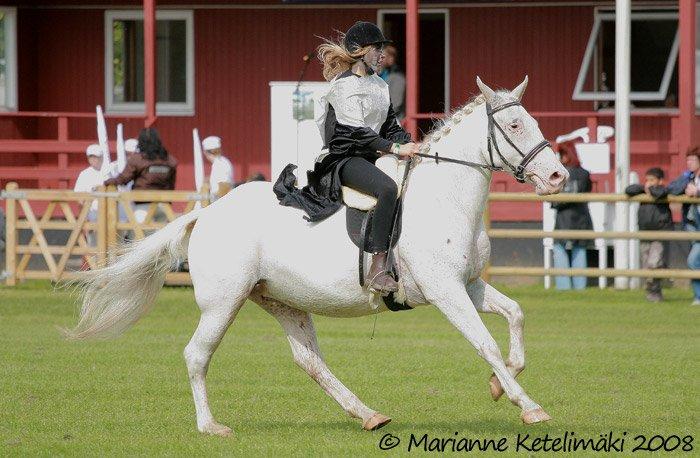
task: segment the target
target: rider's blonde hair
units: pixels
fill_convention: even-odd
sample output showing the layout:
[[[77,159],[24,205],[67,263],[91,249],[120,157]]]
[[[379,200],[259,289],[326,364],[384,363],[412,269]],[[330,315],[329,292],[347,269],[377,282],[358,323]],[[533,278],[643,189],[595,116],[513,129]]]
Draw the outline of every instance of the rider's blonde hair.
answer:
[[[357,62],[372,49],[371,45],[360,48],[353,52],[347,50],[343,44],[344,35],[341,35],[337,43],[324,38],[324,43],[320,45],[317,49],[319,59],[323,64],[323,75],[327,82],[351,68],[353,64]]]

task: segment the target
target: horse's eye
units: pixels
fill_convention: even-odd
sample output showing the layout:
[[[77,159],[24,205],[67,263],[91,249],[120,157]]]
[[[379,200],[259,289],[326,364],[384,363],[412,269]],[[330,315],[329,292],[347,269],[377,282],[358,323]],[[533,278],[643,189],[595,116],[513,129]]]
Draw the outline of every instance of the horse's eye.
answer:
[[[521,125],[517,122],[512,122],[511,124],[510,122],[509,128],[513,131],[518,130],[520,126]]]

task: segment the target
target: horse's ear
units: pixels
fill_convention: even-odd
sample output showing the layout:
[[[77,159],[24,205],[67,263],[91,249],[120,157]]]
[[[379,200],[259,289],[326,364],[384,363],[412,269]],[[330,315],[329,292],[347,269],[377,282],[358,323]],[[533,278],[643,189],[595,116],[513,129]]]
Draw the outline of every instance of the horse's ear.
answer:
[[[484,83],[482,81],[478,75],[476,78],[476,82],[478,87],[488,103],[493,104],[493,102],[495,98],[495,92],[489,87]]]
[[[513,96],[516,100],[521,101],[523,95],[528,83],[528,76],[526,75],[522,83],[519,84],[516,88],[511,91],[511,96]]]

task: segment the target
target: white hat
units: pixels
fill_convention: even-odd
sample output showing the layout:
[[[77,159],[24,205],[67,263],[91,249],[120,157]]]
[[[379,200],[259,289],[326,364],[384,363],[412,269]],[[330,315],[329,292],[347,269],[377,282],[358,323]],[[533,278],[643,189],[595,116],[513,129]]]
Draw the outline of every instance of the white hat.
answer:
[[[86,151],[86,155],[89,156],[95,156],[102,157],[103,153],[102,149],[99,144],[92,144],[87,147]]]
[[[205,138],[202,142],[202,146],[204,150],[211,150],[219,148],[221,148],[221,139],[217,136],[210,136]]]
[[[125,151],[131,153],[135,153],[139,152],[138,147],[138,140],[133,138],[130,138],[125,141],[124,145]]]

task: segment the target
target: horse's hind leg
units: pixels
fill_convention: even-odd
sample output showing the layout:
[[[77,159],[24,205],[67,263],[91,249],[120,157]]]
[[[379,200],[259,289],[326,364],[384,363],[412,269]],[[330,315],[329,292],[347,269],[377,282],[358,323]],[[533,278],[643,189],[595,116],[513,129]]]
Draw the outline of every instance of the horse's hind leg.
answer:
[[[220,294],[210,297],[201,294],[197,295],[197,302],[201,310],[201,315],[199,323],[195,332],[184,351],[184,355],[186,362],[196,410],[197,426],[200,432],[222,436],[228,436],[233,432],[230,428],[215,421],[209,406],[205,381],[211,357],[221,341],[226,331],[247,298],[248,290],[235,294]]]
[[[277,319],[284,329],[291,347],[295,363],[309,374],[323,389],[332,398],[352,417],[362,419],[364,430],[375,430],[390,422],[390,418],[383,415],[369,408],[353,393],[340,382],[325,364],[317,343],[316,334],[310,314],[292,308],[273,300],[252,295],[251,298],[265,310]]]
[[[510,342],[508,359],[504,362],[508,370],[514,378],[525,369],[525,357],[523,331],[523,313],[518,303],[504,295],[481,279],[477,279],[467,287],[467,291],[476,308],[480,312],[499,314],[507,320],[509,328]],[[503,387],[494,373],[488,382],[493,400],[498,400],[504,393]]]

